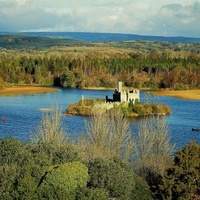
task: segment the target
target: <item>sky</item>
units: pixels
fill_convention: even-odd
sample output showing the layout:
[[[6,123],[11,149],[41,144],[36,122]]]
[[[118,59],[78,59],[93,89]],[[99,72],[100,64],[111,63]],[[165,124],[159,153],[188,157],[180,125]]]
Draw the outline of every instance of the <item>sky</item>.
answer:
[[[116,33],[122,33],[161,36],[173,36],[200,37],[200,0],[0,0],[0,32],[15,32],[34,31],[57,32],[61,31],[70,32],[93,32]]]

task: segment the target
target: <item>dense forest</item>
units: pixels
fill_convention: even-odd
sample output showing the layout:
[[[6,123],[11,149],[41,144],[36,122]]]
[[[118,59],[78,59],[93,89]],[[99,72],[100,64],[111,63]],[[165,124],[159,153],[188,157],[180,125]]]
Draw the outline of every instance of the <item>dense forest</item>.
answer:
[[[200,195],[200,184],[199,180],[200,176],[200,146],[194,141],[184,147],[174,154],[174,145],[170,144],[170,140],[167,127],[164,118],[156,118],[150,122],[145,120],[141,123],[137,139],[132,137],[129,127],[128,120],[120,113],[109,114],[100,112],[93,115],[91,120],[86,126],[86,134],[75,143],[67,138],[67,133],[63,132],[62,125],[60,119],[61,114],[57,108],[50,113],[45,113],[31,141],[23,142],[11,137],[10,138],[0,139],[0,199],[42,199],[95,200],[107,200],[112,199],[127,200],[136,199],[140,200],[163,199],[173,199],[198,200]]]
[[[131,49],[121,49],[112,47],[91,47],[53,47],[43,50],[38,51],[29,49],[25,51],[1,50],[0,53],[0,82],[1,88],[6,87],[6,84],[14,83],[21,84],[35,84],[82,88],[91,87],[115,87],[118,80],[124,81],[125,86],[131,87],[157,89],[163,88],[180,89],[185,89],[200,88],[200,54],[193,52],[186,52],[182,51],[178,52],[169,50],[160,51],[154,50],[145,53]]]

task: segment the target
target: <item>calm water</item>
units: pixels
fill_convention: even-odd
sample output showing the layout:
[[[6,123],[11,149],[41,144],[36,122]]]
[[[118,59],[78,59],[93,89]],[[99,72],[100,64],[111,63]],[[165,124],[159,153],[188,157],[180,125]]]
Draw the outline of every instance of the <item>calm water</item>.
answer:
[[[43,94],[31,95],[22,95],[14,96],[0,97],[0,117],[6,116],[6,122],[0,121],[0,137],[3,138],[11,135],[16,137],[23,141],[30,139],[30,135],[33,134],[42,117],[42,113],[41,108],[50,108],[53,104],[57,104],[64,114],[67,107],[70,103],[76,102],[80,100],[82,95],[86,98],[103,98],[107,95],[111,96],[114,91],[92,91],[88,90],[68,89],[60,90],[60,92]],[[200,101],[195,101],[183,100],[175,98],[169,97],[152,97],[148,97],[151,101],[164,103],[170,106],[173,111],[171,115],[167,117],[167,121],[170,131],[172,142],[176,143],[178,148],[182,147],[187,144],[192,140],[196,140],[200,145],[200,132],[192,132],[191,129],[193,127],[200,127]],[[72,116],[68,117],[64,116],[62,118],[63,125],[65,129],[68,133],[71,138],[76,138],[84,132],[84,122],[90,119],[86,117],[76,116]],[[140,120],[131,120],[131,126],[133,134],[137,133],[137,128]],[[141,101],[145,101],[147,95],[141,92]]]

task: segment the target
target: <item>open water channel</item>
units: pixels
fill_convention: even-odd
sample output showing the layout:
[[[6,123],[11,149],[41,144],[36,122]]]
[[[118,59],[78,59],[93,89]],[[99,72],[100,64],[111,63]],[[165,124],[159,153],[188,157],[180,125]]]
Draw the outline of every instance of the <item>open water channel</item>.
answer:
[[[63,114],[62,120],[63,126],[70,138],[76,139],[79,136],[85,132],[85,121],[89,120],[89,117],[75,116],[69,116],[71,117],[64,116],[65,111],[69,104],[79,101],[82,95],[86,98],[105,98],[105,95],[112,96],[113,91],[91,90],[67,89],[62,89],[58,92],[52,93],[28,95],[6,96],[0,97],[0,117],[6,116],[6,121],[0,120],[0,138],[4,138],[9,136],[13,136],[23,141],[30,139],[31,134],[34,134],[36,128],[39,124],[42,116],[43,111],[40,109],[47,108],[51,108],[51,106],[57,104],[61,110]],[[192,127],[200,127],[200,101],[185,100],[171,97],[152,97],[141,91],[141,101],[145,103],[147,95],[149,100],[155,102],[163,103],[169,105],[171,108],[173,113],[167,117],[167,122],[170,132],[171,142],[176,143],[178,149],[188,144],[191,140],[195,140],[200,145],[200,132],[196,132],[192,131]],[[138,126],[141,120],[130,120],[130,123],[133,134],[137,134]]]

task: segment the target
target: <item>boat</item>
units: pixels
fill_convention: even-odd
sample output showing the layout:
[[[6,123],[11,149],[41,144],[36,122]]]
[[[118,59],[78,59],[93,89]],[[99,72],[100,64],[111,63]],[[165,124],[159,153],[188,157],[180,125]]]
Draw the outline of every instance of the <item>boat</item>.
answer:
[[[4,115],[2,118],[2,122],[6,122],[6,117]]]
[[[192,131],[200,131],[200,128],[192,128]]]

